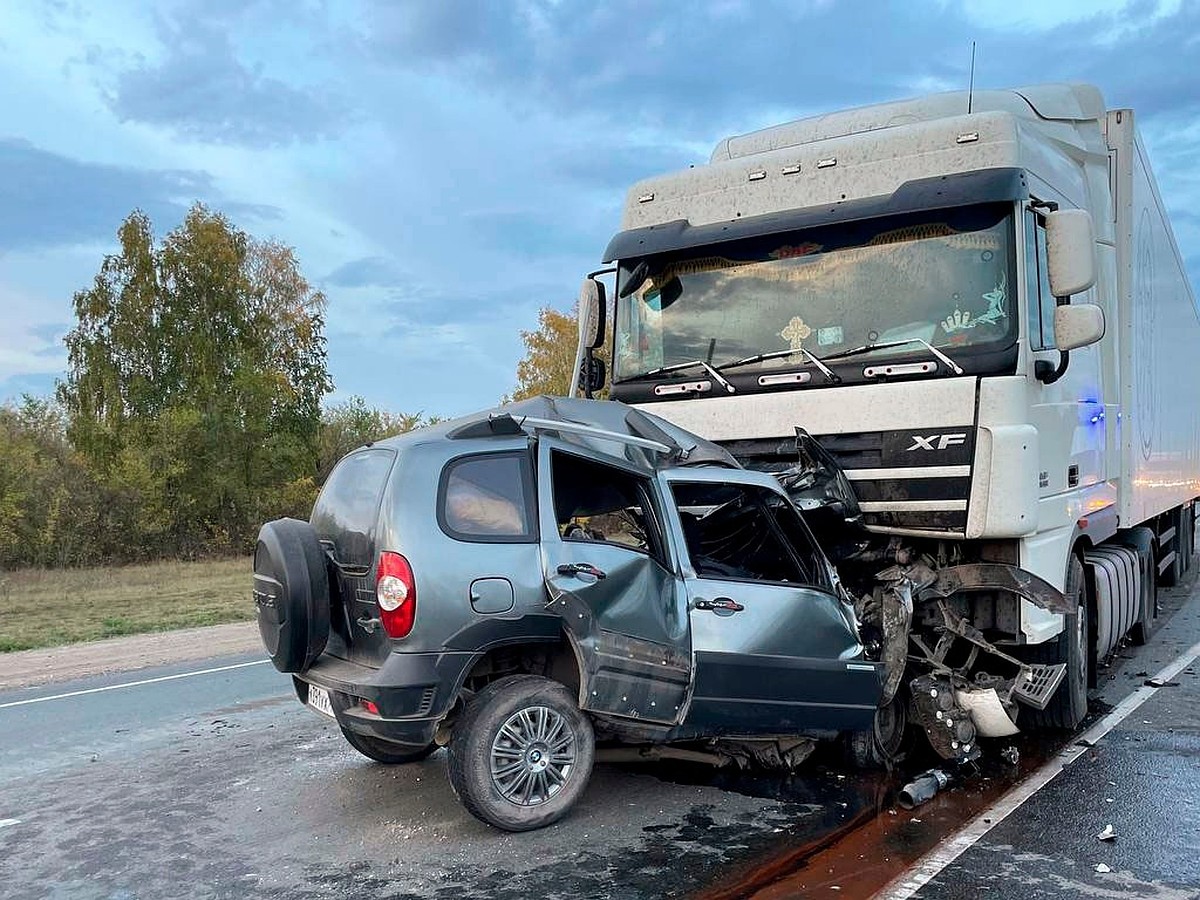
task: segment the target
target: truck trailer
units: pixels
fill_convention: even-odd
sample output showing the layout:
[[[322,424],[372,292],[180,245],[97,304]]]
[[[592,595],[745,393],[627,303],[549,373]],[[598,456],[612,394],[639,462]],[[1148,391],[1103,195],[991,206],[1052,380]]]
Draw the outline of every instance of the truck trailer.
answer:
[[[895,754],[909,725],[921,728],[944,758],[965,759],[977,752],[976,739],[1034,726],[1073,728],[1083,719],[1098,666],[1123,640],[1146,641],[1156,623],[1158,586],[1176,583],[1193,556],[1194,501],[1200,494],[1200,383],[1191,364],[1200,344],[1200,314],[1131,109],[1107,109],[1099,89],[1080,83],[949,93],[816,116],[720,141],[707,164],[640,181],[629,190],[620,227],[603,256],[608,267],[583,282],[577,384],[587,396],[607,385],[610,398],[641,407],[723,446],[743,465],[777,474],[806,516],[856,598],[860,626],[888,674],[870,753]],[[604,340],[606,315],[612,315],[609,373],[594,355]],[[600,275],[614,276],[611,312]]]

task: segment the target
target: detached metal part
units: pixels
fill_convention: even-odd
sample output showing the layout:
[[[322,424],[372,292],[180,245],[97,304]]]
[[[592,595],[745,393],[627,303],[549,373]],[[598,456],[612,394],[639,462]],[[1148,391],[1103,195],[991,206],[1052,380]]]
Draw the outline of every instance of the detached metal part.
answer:
[[[1063,594],[1047,582],[1037,576],[1010,565],[995,563],[968,563],[939,569],[935,574],[937,580],[919,591],[919,599],[948,598],[959,592],[994,591],[1011,594],[1052,612],[1071,614],[1074,610]]]
[[[1030,664],[1000,649],[951,604],[956,595],[975,593],[1006,593],[1052,611],[1066,611],[1062,594],[1042,579],[1008,565],[989,563],[959,564],[936,569],[919,560],[909,565],[895,565],[876,575],[883,585],[876,593],[883,636],[882,659],[885,664],[885,696],[891,696],[900,683],[904,670],[914,664],[930,668],[930,673],[910,680],[912,718],[924,729],[934,750],[945,759],[963,761],[978,753],[977,736],[1006,736],[1017,732],[1017,701],[1040,710],[1046,707],[1066,675],[1066,665]],[[975,668],[984,656],[1006,665],[1015,675],[1005,678]],[[941,624],[933,624],[926,613],[924,634],[913,633],[914,609],[918,604],[932,611]],[[950,653],[961,640],[968,645],[966,652]]]
[[[949,677],[925,674],[910,681],[911,706],[913,717],[924,729],[931,746],[944,759],[965,762],[977,758],[980,752],[975,744],[977,732],[973,719],[967,710],[958,705],[954,687]]]
[[[898,795],[898,803],[903,809],[910,810],[932,799],[942,789],[948,786],[951,780],[950,775],[942,770],[938,769],[930,769],[902,788]]]

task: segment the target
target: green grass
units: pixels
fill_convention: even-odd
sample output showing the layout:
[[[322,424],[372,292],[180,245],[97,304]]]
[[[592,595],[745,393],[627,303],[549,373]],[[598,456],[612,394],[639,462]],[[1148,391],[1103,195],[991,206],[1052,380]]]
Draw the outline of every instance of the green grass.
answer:
[[[255,609],[251,597],[252,565],[248,557],[204,562],[167,562],[106,568],[0,572],[0,653],[119,636],[254,619]]]

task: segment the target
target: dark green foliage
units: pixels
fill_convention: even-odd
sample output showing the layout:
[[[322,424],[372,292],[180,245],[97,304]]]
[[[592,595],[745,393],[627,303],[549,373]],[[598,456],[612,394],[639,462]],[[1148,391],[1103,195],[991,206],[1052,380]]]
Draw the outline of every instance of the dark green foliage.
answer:
[[[338,460],[348,452],[369,442],[376,441],[440,421],[437,417],[426,417],[423,413],[411,414],[395,414],[367,406],[363,398],[354,396],[341,403],[328,408],[325,412],[322,421],[318,473],[318,482],[323,483]]]
[[[98,511],[103,506],[101,492],[82,458],[73,451],[66,439],[65,422],[60,409],[50,401],[25,396],[20,404],[0,407],[0,567],[8,568],[17,565],[59,566],[81,564],[96,550]]]
[[[356,397],[323,411],[322,398],[333,388],[326,367],[323,295],[305,282],[291,248],[247,236],[222,216],[196,204],[181,225],[156,245],[148,217],[135,210],[118,229],[120,252],[106,257],[90,288],[74,295],[77,326],[67,335],[68,371],[54,401],[26,397],[20,404],[0,407],[0,569],[24,566],[59,567],[171,557],[211,556],[249,550],[262,521],[286,515],[307,518],[319,486],[339,458],[353,448],[436,420],[379,411]]]
[[[106,257],[91,287],[74,295],[77,325],[66,337],[70,367],[57,395],[66,413],[67,436],[88,466],[108,501],[98,512],[97,527],[122,539],[114,555],[121,559],[194,555],[246,549],[261,520],[283,514],[305,514],[315,491],[322,397],[330,390],[323,330],[324,296],[308,286],[289,247],[252,238],[198,203],[179,226],[156,246],[147,216],[135,211],[119,228],[120,253]]]

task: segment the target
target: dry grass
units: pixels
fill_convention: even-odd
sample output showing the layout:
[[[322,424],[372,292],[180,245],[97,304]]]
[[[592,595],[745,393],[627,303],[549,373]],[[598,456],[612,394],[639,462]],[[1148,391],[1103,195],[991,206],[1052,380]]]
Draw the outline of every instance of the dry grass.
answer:
[[[248,557],[206,562],[164,562],[132,566],[66,570],[26,570],[0,573],[0,652],[35,648],[123,635],[253,619],[255,610],[251,597],[252,565]]]

